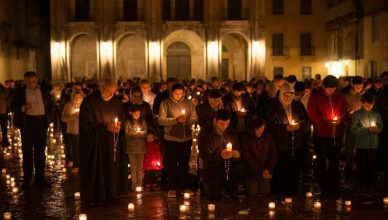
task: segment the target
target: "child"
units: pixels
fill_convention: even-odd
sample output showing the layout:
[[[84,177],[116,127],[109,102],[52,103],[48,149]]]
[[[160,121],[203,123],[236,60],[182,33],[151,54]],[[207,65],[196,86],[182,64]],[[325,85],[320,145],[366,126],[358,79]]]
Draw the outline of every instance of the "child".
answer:
[[[149,130],[146,139],[146,148],[147,152],[144,157],[144,161],[145,181],[146,189],[159,190],[158,182],[158,178],[160,170],[163,168],[161,151],[159,142],[155,139],[155,133],[153,130]]]
[[[136,105],[132,105],[129,110],[129,118],[125,122],[126,151],[128,155],[130,164],[131,172],[132,186],[132,190],[136,189],[136,187],[142,187],[143,175],[143,163],[144,155],[146,152],[145,143],[145,139],[147,132],[147,126],[146,122],[141,115],[141,109]]]
[[[351,131],[354,136],[354,145],[356,152],[356,158],[357,176],[359,185],[361,190],[369,192],[371,190],[372,184],[374,181],[373,175],[376,169],[375,165],[376,161],[377,152],[378,144],[378,135],[382,130],[382,123],[380,115],[377,111],[373,110],[374,105],[375,101],[375,97],[370,93],[366,93],[361,96],[361,102],[362,108],[354,112],[352,116]]]

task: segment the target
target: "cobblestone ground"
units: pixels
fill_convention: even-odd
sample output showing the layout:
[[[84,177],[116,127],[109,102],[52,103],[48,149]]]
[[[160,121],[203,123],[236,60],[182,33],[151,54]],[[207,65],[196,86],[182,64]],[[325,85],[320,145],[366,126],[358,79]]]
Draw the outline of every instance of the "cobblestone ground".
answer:
[[[110,219],[358,219],[362,220],[371,219],[388,219],[388,206],[383,206],[383,196],[379,194],[364,196],[344,191],[336,196],[323,196],[315,195],[310,199],[306,199],[304,192],[292,198],[292,204],[288,205],[284,202],[285,198],[276,196],[264,197],[259,196],[250,198],[243,197],[233,200],[222,200],[214,203],[215,211],[212,215],[208,210],[209,201],[197,193],[186,201],[181,197],[171,199],[166,197],[165,191],[136,193],[130,193],[126,196],[117,200],[108,202],[101,206],[87,207],[81,205],[75,198],[74,193],[79,191],[78,174],[74,174],[66,170],[61,145],[60,136],[56,135],[48,140],[49,146],[47,152],[47,178],[54,183],[51,188],[41,188],[33,186],[29,191],[20,189],[22,178],[20,152],[20,140],[17,132],[10,137],[12,141],[12,147],[2,150],[0,157],[0,166],[5,173],[0,176],[0,211],[2,220],[5,212],[10,212],[13,219],[78,219],[81,213],[87,214],[87,219],[99,219],[103,220]],[[313,206],[315,201],[320,201],[322,206],[321,210],[315,210]],[[186,203],[187,213],[181,215],[179,207]],[[134,203],[134,212],[128,212],[128,203]],[[268,203],[273,201],[276,206],[274,210],[269,210]],[[352,202],[351,207],[344,206],[345,199]],[[13,186],[18,187],[18,192],[13,192]],[[16,178],[13,182],[11,177]]]

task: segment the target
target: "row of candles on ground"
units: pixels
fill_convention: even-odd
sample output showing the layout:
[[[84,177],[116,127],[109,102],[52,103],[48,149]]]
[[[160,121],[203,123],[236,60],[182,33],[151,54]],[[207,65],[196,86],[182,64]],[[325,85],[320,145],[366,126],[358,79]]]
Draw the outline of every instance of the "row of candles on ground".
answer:
[[[7,171],[4,167],[1,171],[3,176],[4,176],[6,180],[6,184],[10,186],[11,188],[12,193],[13,195],[17,195],[19,191],[19,189],[16,185],[15,181],[15,177],[13,177],[9,174],[7,174]]]

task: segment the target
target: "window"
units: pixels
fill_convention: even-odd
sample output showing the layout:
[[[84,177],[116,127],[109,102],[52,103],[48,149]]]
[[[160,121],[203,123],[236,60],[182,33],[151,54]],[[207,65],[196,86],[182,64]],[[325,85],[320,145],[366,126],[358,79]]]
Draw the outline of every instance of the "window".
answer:
[[[309,33],[303,33],[301,34],[300,35],[300,55],[303,56],[308,56],[312,55],[312,45],[311,34]]]
[[[242,18],[242,5],[241,0],[228,0],[228,20],[241,20]]]
[[[283,67],[273,67],[273,76],[282,75],[283,75]]]
[[[124,19],[124,20],[129,21],[136,21],[137,19],[137,0],[124,0],[123,4],[123,8],[124,12],[123,11]]]
[[[312,4],[311,0],[300,0],[301,14],[312,14]]]
[[[275,14],[282,14],[284,13],[283,8],[283,0],[272,0],[272,13]]]
[[[372,43],[377,42],[379,39],[379,17],[378,15],[374,15],[373,17],[372,15],[372,28],[371,35],[372,35],[371,37]]]
[[[75,5],[75,20],[78,21],[86,21],[90,20],[90,9],[89,0],[76,0]]]
[[[190,14],[190,0],[175,0],[175,6],[176,20],[189,20]]]
[[[163,0],[163,19],[166,20],[170,20],[171,18],[171,4],[170,0]]]
[[[197,20],[203,20],[204,3],[204,0],[195,0],[194,5],[194,19]]]
[[[283,42],[283,34],[279,33],[274,33],[272,36],[272,55],[275,56],[280,56],[284,55]]]

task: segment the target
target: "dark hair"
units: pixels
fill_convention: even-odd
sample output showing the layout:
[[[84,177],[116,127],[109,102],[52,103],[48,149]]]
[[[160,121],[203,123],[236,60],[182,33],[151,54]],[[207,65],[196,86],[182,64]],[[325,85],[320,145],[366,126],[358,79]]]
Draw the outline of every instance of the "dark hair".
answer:
[[[218,89],[214,89],[210,90],[209,94],[209,98],[221,98],[222,96],[221,91]]]
[[[297,77],[294,75],[290,75],[287,77],[287,81],[290,83],[293,83],[297,81]]]
[[[141,111],[141,107],[138,105],[130,105],[128,109],[128,111],[132,113],[138,111],[142,112]]]
[[[373,104],[375,101],[375,96],[369,92],[364,93],[361,97],[360,101],[362,102],[360,103],[366,103]]]
[[[296,92],[303,92],[306,88],[306,86],[304,82],[296,82],[294,86],[295,93]]]
[[[225,109],[220,109],[216,111],[214,118],[217,120],[219,120],[226,121],[231,119],[231,115],[230,111],[229,111]]]
[[[243,83],[239,82],[237,82],[233,84],[232,89],[232,90],[237,91],[243,91],[244,90],[244,86]]]
[[[263,118],[259,117],[253,117],[252,119],[248,121],[248,127],[255,129],[257,129],[262,126],[266,124],[265,120]]]
[[[218,81],[218,77],[214,76],[212,78],[211,76],[211,81]]]
[[[171,93],[172,92],[178,89],[181,90],[183,90],[184,92],[185,89],[183,85],[179,83],[177,83],[173,85],[171,89]]]
[[[380,74],[380,78],[386,78],[384,77],[388,76],[388,71],[385,71]]]
[[[167,77],[166,83],[173,83],[178,82],[178,79],[173,77],[169,77],[168,79]]]
[[[37,77],[37,76],[36,72],[30,71],[28,71],[24,73],[24,78],[26,78]]]
[[[275,75],[273,80],[275,81],[279,80],[283,80],[284,79],[283,75],[279,74],[278,74],[276,75]]]
[[[357,76],[353,77],[352,81],[353,85],[358,84],[363,84],[363,78],[360,76]]]

